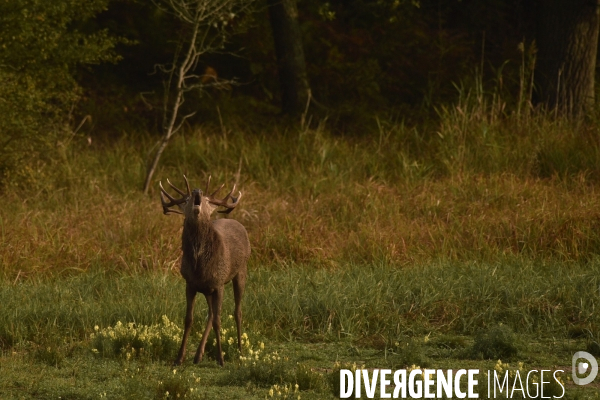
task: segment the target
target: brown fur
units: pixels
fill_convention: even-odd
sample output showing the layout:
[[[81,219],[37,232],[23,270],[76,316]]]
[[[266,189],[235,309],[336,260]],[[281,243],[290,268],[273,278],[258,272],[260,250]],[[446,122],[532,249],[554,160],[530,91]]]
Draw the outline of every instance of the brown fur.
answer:
[[[220,336],[221,321],[220,317],[225,283],[232,281],[234,290],[235,306],[234,315],[237,327],[238,347],[241,353],[241,324],[242,320],[241,303],[247,276],[247,261],[250,255],[250,245],[247,233],[242,224],[235,220],[227,219],[211,220],[210,217],[216,206],[210,203],[208,198],[197,188],[181,207],[185,217],[182,238],[182,252],[181,273],[186,281],[186,294],[187,306],[184,332],[181,347],[175,365],[181,364],[185,356],[186,343],[191,329],[195,295],[199,292],[205,296],[208,306],[208,315],[207,324],[194,359],[194,363],[201,361],[210,331],[214,326],[218,350],[217,359],[220,366],[224,363],[222,354]]]

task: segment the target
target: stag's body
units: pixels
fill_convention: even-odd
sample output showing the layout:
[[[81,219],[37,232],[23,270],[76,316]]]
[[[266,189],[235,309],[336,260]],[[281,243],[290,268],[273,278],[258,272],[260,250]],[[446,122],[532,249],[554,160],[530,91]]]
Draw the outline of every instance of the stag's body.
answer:
[[[216,288],[225,284],[237,277],[245,281],[247,271],[246,264],[250,251],[250,247],[246,230],[238,221],[230,219],[224,219],[208,221],[191,221],[185,218],[182,236],[182,255],[181,273],[186,282],[199,292],[205,295],[212,293]]]
[[[247,276],[247,261],[250,255],[250,245],[245,227],[237,221],[229,219],[210,220],[210,216],[217,206],[224,206],[230,211],[237,205],[240,196],[231,204],[226,203],[232,192],[222,200],[215,200],[213,196],[203,195],[201,190],[190,191],[188,186],[188,196],[178,200],[173,199],[163,190],[172,203],[163,202],[165,213],[169,211],[168,206],[179,205],[185,216],[182,237],[182,250],[181,273],[186,282],[186,300],[187,304],[184,333],[180,350],[174,364],[178,365],[182,363],[185,356],[186,343],[191,329],[195,296],[199,292],[205,296],[208,306],[207,324],[194,359],[195,364],[202,360],[206,343],[211,329],[215,330],[218,354],[217,359],[220,365],[223,365],[220,336],[221,323],[220,318],[225,283],[233,282],[235,305],[234,315],[237,327],[238,347],[241,352],[241,324],[242,318],[241,303]],[[174,187],[180,194],[185,195],[182,191]]]

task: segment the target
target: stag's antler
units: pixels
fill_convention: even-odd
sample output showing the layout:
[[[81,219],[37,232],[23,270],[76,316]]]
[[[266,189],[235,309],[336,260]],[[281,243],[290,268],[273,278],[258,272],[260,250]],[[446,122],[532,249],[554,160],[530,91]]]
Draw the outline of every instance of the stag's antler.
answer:
[[[173,210],[169,208],[171,207],[185,203],[191,195],[191,190],[187,178],[184,174],[183,176],[186,183],[187,190],[187,194],[175,186],[167,178],[167,183],[176,191],[183,197],[179,199],[176,199],[167,192],[162,185],[162,182],[158,182],[161,190],[161,201],[163,208],[163,214],[173,213],[184,214],[178,210]],[[168,202],[166,201],[165,196],[171,201]]]
[[[235,183],[230,192],[222,199],[215,199],[214,196],[224,187],[224,183],[220,187],[211,194],[206,196],[209,202],[214,205],[219,206],[225,207],[226,209],[222,211],[217,212],[222,213],[229,214],[238,204],[240,200],[242,196],[241,190],[236,198],[230,195],[235,191],[236,187]],[[209,176],[206,187],[206,192],[208,192],[211,176]],[[231,196],[232,203],[228,204],[227,201]]]

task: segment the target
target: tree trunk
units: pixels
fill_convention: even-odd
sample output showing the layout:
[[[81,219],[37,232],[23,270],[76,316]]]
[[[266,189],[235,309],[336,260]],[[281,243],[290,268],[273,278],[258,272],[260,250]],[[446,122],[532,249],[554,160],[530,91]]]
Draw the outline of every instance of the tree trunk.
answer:
[[[269,15],[274,39],[275,49],[277,59],[281,93],[282,112],[286,114],[299,114],[304,110],[308,97],[309,89],[301,33],[297,17],[297,9],[296,0],[267,0],[269,8]]]
[[[536,41],[538,49],[537,63],[535,72],[536,102],[543,104],[550,110],[573,119],[579,119],[594,106],[594,81],[599,29],[599,0],[539,0],[536,20]]]

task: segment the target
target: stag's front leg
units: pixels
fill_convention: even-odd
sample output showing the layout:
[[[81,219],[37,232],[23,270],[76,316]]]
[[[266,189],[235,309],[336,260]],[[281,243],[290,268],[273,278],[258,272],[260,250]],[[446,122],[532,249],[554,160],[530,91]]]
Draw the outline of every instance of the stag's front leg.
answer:
[[[233,285],[235,305],[235,309],[234,313],[237,330],[238,346],[239,351],[241,356],[242,352],[242,341],[241,337],[242,325],[242,316],[241,303],[245,287],[246,277],[245,270],[244,273],[240,272],[233,280]]]
[[[194,360],[194,364],[202,361],[203,355],[205,350],[205,346],[210,332],[212,328],[213,319],[212,300],[212,295],[205,295],[208,307],[208,311],[206,327],[202,337],[201,342],[198,347]]]
[[[217,359],[218,363],[222,366],[224,365],[224,361],[221,346],[221,340],[220,336],[221,326],[221,318],[220,320],[223,295],[224,287],[220,287],[213,292],[212,298],[213,322],[212,324],[214,328],[216,336],[217,348]]]
[[[185,357],[186,344],[188,337],[190,333],[193,320],[194,300],[195,300],[196,292],[188,283],[186,286],[186,304],[187,302],[185,321],[184,332],[182,342],[177,359],[175,360],[173,365],[180,365],[183,361]]]

